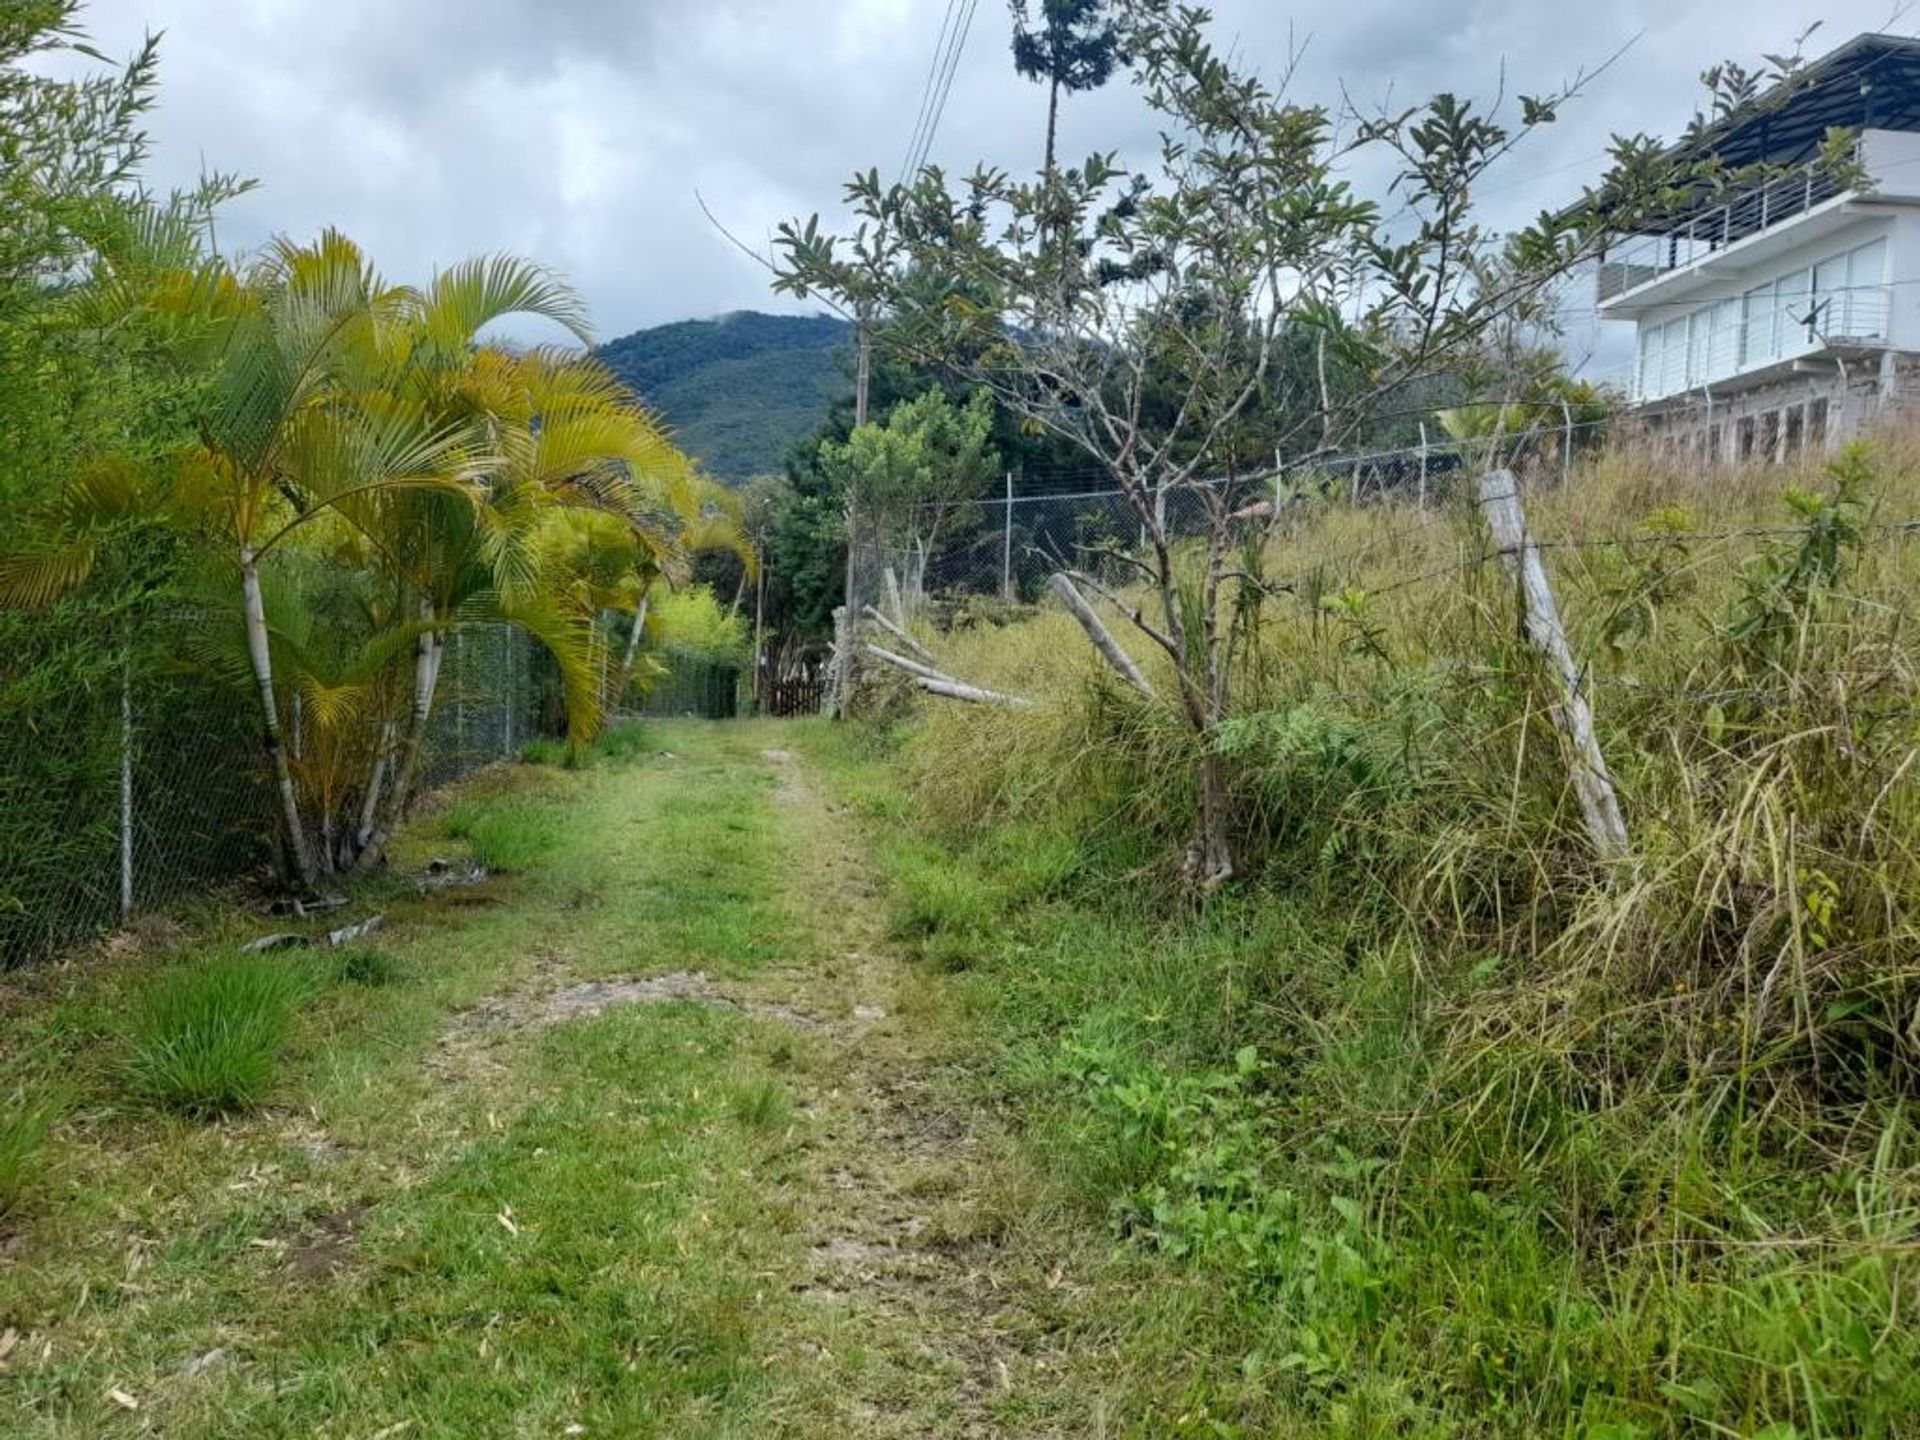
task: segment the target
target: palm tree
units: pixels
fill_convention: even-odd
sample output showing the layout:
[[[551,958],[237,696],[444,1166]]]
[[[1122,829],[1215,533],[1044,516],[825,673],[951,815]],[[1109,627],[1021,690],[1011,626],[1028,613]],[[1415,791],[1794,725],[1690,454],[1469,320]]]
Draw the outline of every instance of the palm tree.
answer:
[[[335,511],[358,524],[391,491],[431,489],[462,508],[477,503],[476,460],[469,433],[444,421],[415,393],[396,384],[386,360],[394,335],[418,304],[413,292],[385,285],[353,242],[330,230],[309,247],[279,241],[248,272],[218,286],[210,300],[210,333],[218,361],[215,383],[200,424],[202,444],[190,463],[222,516],[239,564],[246,642],[295,881],[312,891],[317,875],[283,735],[261,579],[262,561],[305,524]]]
[[[462,375],[436,374],[437,402],[488,437],[483,503],[461,514],[430,493],[403,499],[403,523],[388,532],[407,589],[417,597],[424,631],[416,667],[414,704],[391,786],[355,867],[363,869],[378,861],[417,781],[446,632],[464,621],[497,618],[525,630],[547,649],[560,671],[572,739],[582,744],[597,728],[604,702],[595,661],[597,605],[583,605],[575,576],[556,564],[556,512],[596,515],[601,541],[618,532],[618,546],[635,574],[678,576],[685,568],[683,534],[699,517],[700,488],[690,462],[673,447],[665,432],[608,370],[593,358],[541,349],[518,355],[479,349]],[[645,586],[629,586],[618,597],[643,606]]]

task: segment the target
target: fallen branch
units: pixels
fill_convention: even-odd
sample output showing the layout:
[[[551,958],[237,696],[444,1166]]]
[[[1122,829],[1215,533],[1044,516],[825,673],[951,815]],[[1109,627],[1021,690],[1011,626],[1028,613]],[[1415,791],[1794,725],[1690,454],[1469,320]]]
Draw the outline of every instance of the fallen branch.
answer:
[[[868,653],[916,677],[959,683],[944,671],[897,654],[869,641],[865,647]]]
[[[1034,703],[1022,697],[1009,696],[974,686],[869,642],[865,648],[869,654],[906,673],[923,689],[930,693],[974,703],[992,704],[1012,708],[1026,708]]]
[[[915,676],[915,684],[930,693],[971,703],[977,703],[1017,709],[1031,708],[1034,702],[1023,697],[1011,696],[968,685],[962,682]]]
[[[1093,576],[1077,571],[1066,572],[1071,580],[1087,588],[1112,605],[1140,631],[1160,647],[1178,664],[1180,653],[1174,639],[1151,623],[1138,605],[1131,605]]]
[[[1148,699],[1157,699],[1156,693],[1136,663],[1115,638],[1066,574],[1057,572],[1050,577],[1049,587],[1083,628],[1094,647],[1113,669],[1136,690]]]
[[[896,625],[871,604],[865,607],[866,615],[922,659],[930,663],[935,662],[935,657],[905,629]]]

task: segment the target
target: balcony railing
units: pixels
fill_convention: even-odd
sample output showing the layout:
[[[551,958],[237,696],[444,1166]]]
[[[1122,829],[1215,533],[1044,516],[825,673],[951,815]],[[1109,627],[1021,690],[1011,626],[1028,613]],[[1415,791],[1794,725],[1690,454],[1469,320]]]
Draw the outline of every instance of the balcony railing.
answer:
[[[1599,268],[1598,299],[1602,304],[1674,271],[1692,266],[1744,239],[1799,216],[1851,188],[1827,166],[1808,166],[1743,192],[1727,202],[1696,213],[1667,234],[1629,236],[1611,247]]]
[[[1892,287],[1883,284],[1780,297],[1772,303],[1705,308],[1690,317],[1677,340],[1656,342],[1644,349],[1627,375],[1619,377],[1635,403],[1660,399],[1720,383],[1776,363],[1838,349],[1869,348],[1886,344],[1892,309]]]

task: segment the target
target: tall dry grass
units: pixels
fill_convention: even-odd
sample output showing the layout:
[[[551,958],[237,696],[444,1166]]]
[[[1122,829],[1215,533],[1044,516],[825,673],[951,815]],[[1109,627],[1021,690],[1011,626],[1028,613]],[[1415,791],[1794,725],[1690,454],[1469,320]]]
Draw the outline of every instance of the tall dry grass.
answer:
[[[1308,1155],[1362,1156],[1370,1226],[1402,1303],[1457,1309],[1427,1340],[1508,1318],[1508,1363],[1560,1372],[1483,1369],[1475,1394],[1525,1397],[1512,1433],[1620,1434],[1697,1433],[1897,1434],[1920,1401],[1913,1336],[1920,1181],[1912,1123],[1920,1078],[1920,431],[1891,430],[1858,450],[1788,466],[1696,471],[1620,450],[1593,458],[1568,484],[1530,482],[1524,498],[1567,622],[1632,835],[1630,859],[1603,863],[1585,839],[1545,674],[1523,639],[1513,583],[1491,552],[1466,486],[1432,504],[1327,505],[1288,517],[1264,557],[1287,591],[1265,599],[1218,744],[1231,761],[1243,885],[1213,913],[1177,923],[1232,930],[1231,962],[1196,964],[1190,986],[1219,989],[1169,1072],[1231,1064],[1231,1045],[1282,1058],[1233,1084],[1274,1127],[1261,1152],[1290,1175]],[[961,847],[989,851],[1006,835],[1073,836],[1085,893],[1165,940],[1180,842],[1189,831],[1192,738],[1178,720],[1109,680],[1069,617],[1044,609],[1027,620],[929,637],[952,673],[1042,702],[1019,713],[928,702],[911,725],[902,758],[921,811]],[[1006,977],[1030,1025],[1082,1037],[1126,961],[1059,954],[1052,975]],[[1578,1294],[1586,1340],[1542,1338],[1540,1314]],[[1621,1430],[1580,1429],[1590,1383],[1620,1400]],[[1148,644],[1130,646],[1164,691],[1172,679]],[[1146,1005],[1194,1008],[1168,981]],[[1648,1339],[1678,1327],[1697,1332],[1697,1346]]]

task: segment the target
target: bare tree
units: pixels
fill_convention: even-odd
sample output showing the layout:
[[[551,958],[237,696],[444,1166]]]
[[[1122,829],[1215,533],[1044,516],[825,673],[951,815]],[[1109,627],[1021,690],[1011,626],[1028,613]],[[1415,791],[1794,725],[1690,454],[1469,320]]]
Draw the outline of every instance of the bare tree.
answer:
[[[1235,871],[1218,725],[1233,712],[1236,663],[1272,592],[1259,516],[1240,483],[1264,473],[1274,440],[1338,444],[1366,411],[1469,354],[1501,319],[1598,251],[1608,234],[1693,193],[1676,160],[1647,139],[1619,140],[1609,176],[1584,205],[1503,242],[1478,224],[1469,195],[1482,174],[1533,130],[1550,123],[1579,80],[1548,97],[1519,96],[1512,121],[1447,94],[1409,111],[1365,112],[1298,103],[1212,48],[1205,12],[1167,0],[1134,0],[1119,7],[1122,46],[1136,87],[1163,124],[1156,166],[1132,173],[1110,154],[1047,169],[1030,184],[982,166],[956,186],[931,168],[909,185],[883,188],[874,172],[854,178],[846,193],[859,225],[848,240],[824,234],[817,218],[780,228],[778,289],[888,313],[882,341],[939,362],[1029,422],[1072,440],[1109,475],[1137,519],[1142,546],[1117,562],[1131,567],[1147,603],[1124,607],[1128,621],[1172,663],[1174,704],[1194,738],[1197,821],[1183,867],[1195,885],[1217,887]],[[1273,394],[1277,355],[1304,332],[1317,337],[1316,350],[1363,356],[1371,385],[1341,397],[1324,387],[1281,410]],[[1393,209],[1361,196],[1343,176],[1360,151],[1391,157]],[[1264,454],[1248,453],[1254,417]]]

